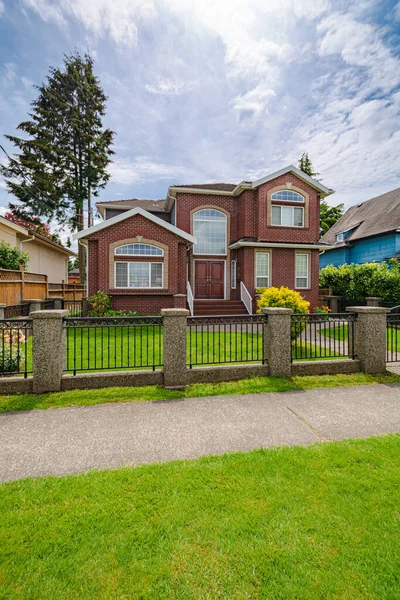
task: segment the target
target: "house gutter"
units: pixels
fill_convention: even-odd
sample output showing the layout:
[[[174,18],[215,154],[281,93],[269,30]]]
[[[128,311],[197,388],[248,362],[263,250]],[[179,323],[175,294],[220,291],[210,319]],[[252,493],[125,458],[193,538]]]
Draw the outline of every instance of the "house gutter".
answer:
[[[35,236],[32,236],[32,237],[25,240],[20,240],[20,250],[22,253],[22,244],[27,242],[34,241],[36,239]]]

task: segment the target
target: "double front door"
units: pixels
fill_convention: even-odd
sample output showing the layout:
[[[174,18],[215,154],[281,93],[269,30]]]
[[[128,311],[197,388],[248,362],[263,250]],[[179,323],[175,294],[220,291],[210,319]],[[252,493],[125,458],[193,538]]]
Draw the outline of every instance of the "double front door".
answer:
[[[195,260],[195,299],[224,299],[224,261],[205,261]]]

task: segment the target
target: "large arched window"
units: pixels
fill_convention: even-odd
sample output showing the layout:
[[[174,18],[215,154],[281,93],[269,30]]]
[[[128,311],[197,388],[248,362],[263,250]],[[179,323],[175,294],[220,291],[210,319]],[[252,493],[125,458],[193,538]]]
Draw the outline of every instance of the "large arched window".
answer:
[[[281,191],[274,192],[272,195],[272,200],[275,201],[299,202],[303,202],[304,204],[304,200],[305,200],[303,196],[297,192],[290,190],[279,190]]]
[[[227,242],[227,216],[222,212],[215,209],[201,209],[194,214],[193,227],[193,235],[197,238],[197,242],[194,246],[194,254],[213,255],[225,255]]]
[[[134,256],[163,256],[163,250],[153,245],[141,243],[136,243],[134,244],[128,244],[120,246],[115,249],[115,255]]]

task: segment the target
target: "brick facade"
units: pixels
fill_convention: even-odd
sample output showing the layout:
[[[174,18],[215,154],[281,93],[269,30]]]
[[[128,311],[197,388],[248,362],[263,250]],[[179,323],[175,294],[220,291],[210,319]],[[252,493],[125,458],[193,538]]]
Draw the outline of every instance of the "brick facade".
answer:
[[[256,248],[250,246],[232,250],[228,246],[244,238],[251,242],[299,244],[299,248],[271,247],[261,249],[270,253],[270,285],[278,287],[284,285],[295,290],[295,256],[297,251],[309,253],[309,289],[298,290],[311,304],[311,309],[318,305],[318,287],[319,253],[318,249],[301,250],[301,244],[317,244],[319,237],[319,193],[291,172],[252,189],[246,189],[236,196],[222,194],[179,192],[175,193],[176,227],[193,235],[193,213],[202,208],[213,208],[222,210],[227,216],[228,240],[227,254],[223,256],[194,256],[192,246],[185,239],[140,215],[136,215],[99,231],[88,236],[89,259],[88,266],[89,296],[100,289],[111,295],[114,309],[135,310],[142,314],[155,314],[160,312],[161,308],[182,307],[186,305],[186,281],[188,276],[194,293],[194,259],[226,260],[226,299],[240,299],[240,280],[253,296],[255,291],[255,260]],[[154,262],[164,261],[164,289],[115,289],[113,278],[114,249],[117,244],[141,242],[160,246],[164,252],[164,258],[154,258]],[[305,198],[304,204],[285,202],[273,202],[284,206],[304,206],[304,227],[271,226],[271,194],[281,188],[300,192]],[[237,268],[236,289],[231,289],[231,260],[236,260]],[[117,260],[138,261],[150,260],[145,258],[120,256]]]

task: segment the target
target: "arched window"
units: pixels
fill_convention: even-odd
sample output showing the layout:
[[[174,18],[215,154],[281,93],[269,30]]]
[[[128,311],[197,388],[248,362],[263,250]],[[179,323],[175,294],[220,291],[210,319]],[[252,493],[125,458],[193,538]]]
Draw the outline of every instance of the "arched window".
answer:
[[[193,229],[193,235],[197,238],[197,242],[194,246],[194,254],[213,255],[225,255],[227,251],[226,249],[227,241],[227,216],[222,212],[215,209],[201,209],[194,214]]]
[[[164,253],[162,249],[157,247],[153,245],[140,243],[133,244],[129,244],[117,247],[115,250],[115,255],[136,256],[163,256]]]
[[[281,191],[274,192],[272,195],[272,200],[280,201],[295,202],[304,202],[304,197],[300,194],[297,192],[290,190],[279,190]]]

